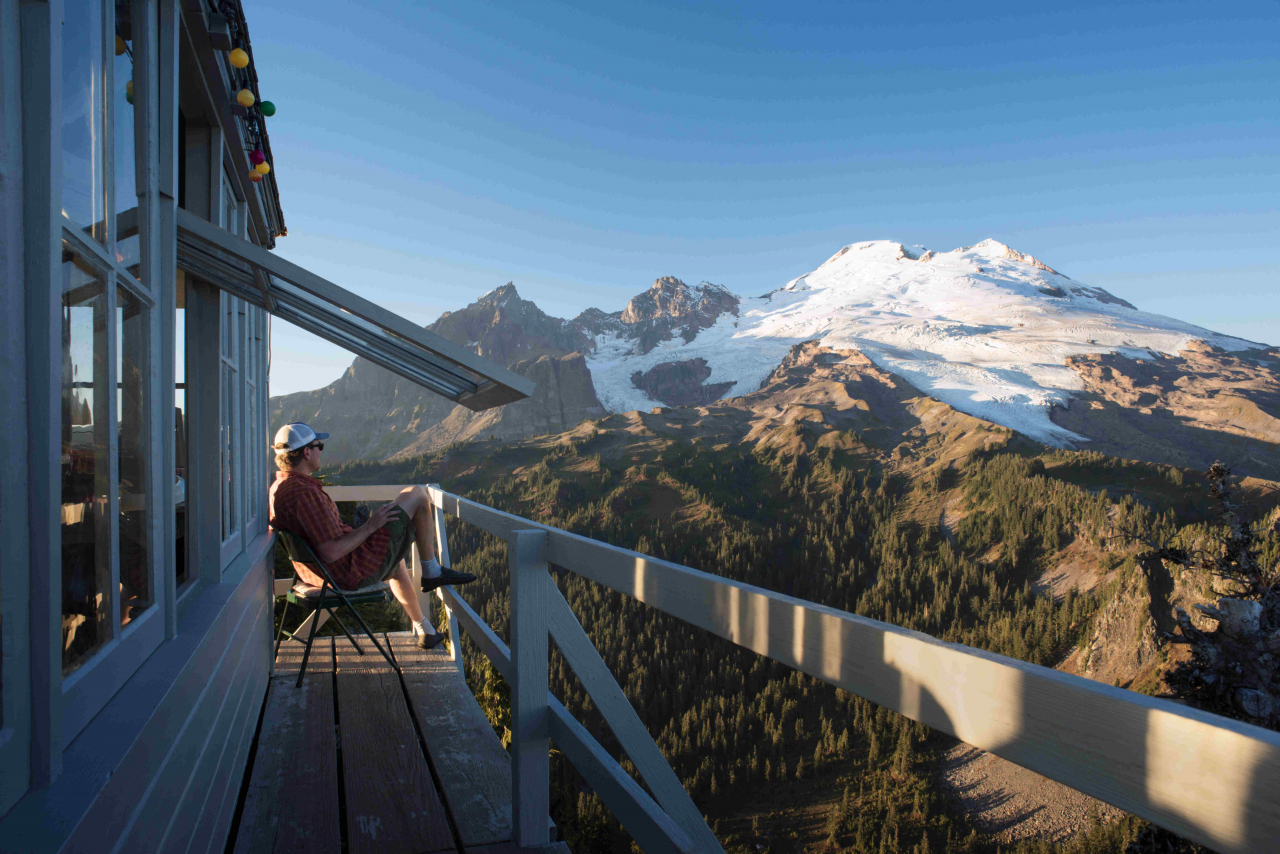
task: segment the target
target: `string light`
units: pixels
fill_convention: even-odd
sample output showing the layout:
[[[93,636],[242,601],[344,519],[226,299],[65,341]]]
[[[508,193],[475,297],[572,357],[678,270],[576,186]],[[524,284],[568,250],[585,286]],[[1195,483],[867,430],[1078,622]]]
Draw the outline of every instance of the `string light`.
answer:
[[[263,116],[270,117],[275,115],[276,111],[276,107],[271,101],[260,101],[259,108],[260,112]]]
[[[264,175],[264,176],[270,172],[270,165],[265,161],[257,164],[252,168],[259,174]]]
[[[248,157],[251,164],[255,166],[264,162],[265,162],[265,155],[259,148],[250,152]]]
[[[242,69],[248,66],[250,61],[249,56],[243,49],[237,47],[230,51],[228,58],[231,65],[235,68]]]
[[[236,97],[237,103],[246,108],[251,107],[255,102],[255,97],[252,91],[247,88],[243,88],[237,93]]]

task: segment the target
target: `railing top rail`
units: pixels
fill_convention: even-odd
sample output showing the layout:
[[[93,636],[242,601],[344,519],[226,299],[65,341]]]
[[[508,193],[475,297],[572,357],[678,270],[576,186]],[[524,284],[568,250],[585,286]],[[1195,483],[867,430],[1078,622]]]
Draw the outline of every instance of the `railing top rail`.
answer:
[[[496,510],[431,486],[431,500],[447,513],[506,540],[517,529],[547,531],[547,560],[758,653],[788,665],[1223,852],[1270,852],[1280,835],[1280,733],[962,645],[658,559]],[[389,487],[331,487],[334,500],[378,500]]]

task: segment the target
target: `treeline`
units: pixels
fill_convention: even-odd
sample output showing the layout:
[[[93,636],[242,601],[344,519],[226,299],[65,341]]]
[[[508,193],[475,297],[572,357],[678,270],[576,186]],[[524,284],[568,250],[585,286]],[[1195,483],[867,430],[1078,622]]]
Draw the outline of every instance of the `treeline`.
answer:
[[[1120,500],[1056,478],[1042,460],[1007,452],[972,458],[961,472],[915,485],[866,465],[854,468],[833,454],[784,457],[676,444],[645,464],[614,468],[593,453],[589,441],[560,445],[521,473],[475,482],[464,490],[468,498],[554,526],[713,573],[1037,664],[1053,665],[1084,637],[1101,597],[1069,591],[1060,601],[1036,593],[1031,582],[1059,551],[1080,537],[1102,549],[1117,521],[1150,527],[1176,524],[1172,512],[1157,513],[1128,496]],[[930,771],[939,752],[954,743],[901,716],[731,644],[568,572],[556,572],[557,583],[656,741],[730,851],[795,850],[815,841],[813,828],[797,835],[794,816],[809,802],[828,803],[816,836],[830,850],[864,852],[995,851],[947,802]],[[506,545],[489,534],[453,521],[448,533],[455,566],[480,576],[463,593],[490,626],[505,638],[509,615]],[[586,791],[567,763],[557,761],[553,815],[575,852],[627,851],[628,838],[594,795]],[[903,521],[905,496],[919,489],[951,488],[964,497],[966,514],[952,535],[937,526]],[[619,749],[577,679],[558,654],[552,654],[552,690],[615,756]],[[339,471],[340,483],[431,481],[429,460],[399,464],[356,464]],[[465,645],[469,677],[495,723],[502,726],[504,686],[473,646]],[[1128,822],[1084,833],[1069,851],[1120,851],[1135,826]],[[1049,851],[1041,844],[1023,844],[1016,851]]]

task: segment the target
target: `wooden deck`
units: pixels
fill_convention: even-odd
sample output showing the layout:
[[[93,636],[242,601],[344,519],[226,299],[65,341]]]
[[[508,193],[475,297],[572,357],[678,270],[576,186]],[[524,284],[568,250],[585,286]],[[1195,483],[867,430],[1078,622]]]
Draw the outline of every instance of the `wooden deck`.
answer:
[[[317,638],[301,689],[295,687],[303,645],[285,642],[270,685],[234,843],[235,854],[286,852],[369,854],[508,854],[519,850],[511,843],[511,761],[442,646],[427,653],[416,649],[409,633],[384,635],[402,671],[403,681],[366,641],[366,656],[359,656],[343,636],[330,638]],[[568,846],[558,843],[541,851],[569,854]]]

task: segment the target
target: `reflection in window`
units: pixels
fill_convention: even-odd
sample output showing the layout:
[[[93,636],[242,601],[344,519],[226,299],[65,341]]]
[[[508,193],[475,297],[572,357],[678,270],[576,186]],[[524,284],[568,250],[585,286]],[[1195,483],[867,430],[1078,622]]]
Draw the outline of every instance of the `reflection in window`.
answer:
[[[248,484],[246,499],[247,506],[246,519],[251,522],[259,517],[262,495],[266,488],[262,481],[262,464],[258,451],[260,447],[259,412],[257,369],[258,342],[260,337],[261,309],[242,303],[242,309],[245,313],[245,334],[246,342],[244,360],[245,387],[244,391],[246,466],[245,478]]]
[[[103,5],[101,0],[65,0],[62,30],[62,209],[65,214],[94,238],[105,245],[107,238],[105,223],[106,204],[105,157],[106,100],[105,96],[106,70],[103,46]]]
[[[135,143],[134,105],[132,95],[133,63],[132,46],[128,39],[132,35],[130,22],[126,19],[130,4],[115,4],[116,51],[122,51],[114,56],[114,69],[111,105],[114,121],[113,135],[114,145],[114,211],[116,215],[116,236],[115,259],[138,278],[141,253],[138,214],[138,194]]]
[[[188,475],[187,391],[185,354],[186,342],[186,287],[184,270],[177,270],[177,306],[175,332],[175,390],[174,403],[175,449],[175,477],[174,496],[176,519],[175,533],[176,541],[176,580],[179,587],[187,581],[189,576],[186,531],[186,519]]]
[[[120,623],[124,625],[154,603],[149,567],[149,547],[147,517],[149,480],[149,433],[148,352],[149,348],[147,311],[128,291],[117,286],[117,381],[119,480],[119,511]]]
[[[240,487],[238,450],[239,432],[235,427],[239,410],[237,396],[238,386],[239,312],[236,306],[240,301],[224,292],[220,292],[222,312],[221,335],[220,392],[220,444],[222,499],[222,541],[226,541],[240,530]]]
[[[64,674],[69,673],[111,637],[111,563],[107,501],[109,486],[108,381],[108,309],[105,279],[64,243],[62,271],[62,407],[61,506],[62,532],[62,637]]]

